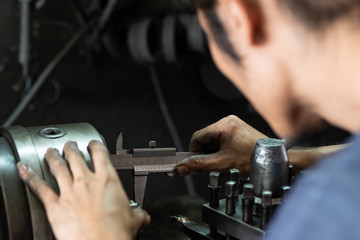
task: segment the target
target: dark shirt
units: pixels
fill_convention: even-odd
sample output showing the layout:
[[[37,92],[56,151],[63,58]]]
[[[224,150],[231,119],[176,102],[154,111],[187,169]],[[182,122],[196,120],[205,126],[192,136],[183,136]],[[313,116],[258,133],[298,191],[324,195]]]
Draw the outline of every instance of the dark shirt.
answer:
[[[286,197],[283,205],[278,210],[274,217],[273,221],[268,228],[269,232],[267,239],[272,240],[306,240],[310,239],[319,240],[360,240],[360,135],[351,139],[351,145],[340,151],[319,161],[320,162],[303,174],[296,181],[290,194]]]

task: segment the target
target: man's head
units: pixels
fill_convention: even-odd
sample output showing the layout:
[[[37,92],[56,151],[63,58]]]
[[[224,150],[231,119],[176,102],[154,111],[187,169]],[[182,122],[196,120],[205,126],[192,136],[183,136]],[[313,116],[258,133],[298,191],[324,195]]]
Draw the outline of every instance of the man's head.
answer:
[[[356,0],[195,0],[200,22],[208,37],[210,49],[214,60],[218,67],[248,98],[263,117],[269,122],[276,132],[284,137],[293,137],[310,127],[319,124],[320,116],[337,125],[347,128],[336,113],[336,99],[330,99],[331,96],[341,98],[343,93],[339,92],[335,82],[343,76],[338,75],[343,64],[349,39],[343,36],[350,34],[355,22],[354,19],[359,18],[360,1]]]

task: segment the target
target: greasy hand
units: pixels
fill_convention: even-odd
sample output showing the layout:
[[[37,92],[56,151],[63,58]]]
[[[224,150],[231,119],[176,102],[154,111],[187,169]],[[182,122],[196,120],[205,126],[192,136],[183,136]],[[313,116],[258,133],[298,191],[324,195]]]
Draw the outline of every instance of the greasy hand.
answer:
[[[258,139],[266,138],[266,136],[253,128],[237,117],[232,115],[231,115],[201,130],[194,133],[191,139],[189,150],[191,152],[199,152],[210,153],[206,155],[193,156],[184,160],[178,164],[176,170],[179,175],[190,174],[188,173],[203,171],[207,172],[214,171],[223,171],[235,168],[239,169],[243,178],[249,175],[249,162],[252,151]]]
[[[81,239],[84,240],[96,240],[131,239],[135,238],[139,229],[150,222],[150,218],[146,212],[140,209],[134,210],[130,208],[128,198],[122,187],[117,174],[110,161],[108,151],[102,143],[95,141],[91,141],[88,147],[95,169],[95,174],[88,169],[82,154],[79,150],[75,142],[68,142],[64,147],[64,159],[56,149],[48,149],[45,158],[51,172],[57,181],[60,191],[60,195],[58,195],[45,183],[36,176],[32,170],[21,164],[18,165],[19,174],[21,178],[43,203],[50,223],[56,239],[61,240]]]

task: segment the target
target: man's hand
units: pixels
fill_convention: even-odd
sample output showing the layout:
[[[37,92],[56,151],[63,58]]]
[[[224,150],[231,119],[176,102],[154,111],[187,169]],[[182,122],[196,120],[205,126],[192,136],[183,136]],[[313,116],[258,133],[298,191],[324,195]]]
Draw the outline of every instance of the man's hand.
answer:
[[[189,150],[191,152],[199,152],[210,153],[206,155],[200,155],[191,157],[184,160],[177,165],[176,170],[179,175],[185,175],[193,172],[208,171],[223,171],[235,168],[239,169],[242,176],[245,177],[249,175],[249,162],[252,151],[258,139],[266,138],[266,136],[250,126],[236,116],[231,115],[201,130],[194,133],[191,139]]]
[[[95,141],[91,141],[88,147],[95,169],[95,174],[88,169],[82,154],[79,150],[75,142],[67,142],[63,149],[64,157],[60,156],[59,152],[55,149],[48,149],[45,158],[51,172],[57,181],[60,191],[60,195],[58,195],[44,182],[35,175],[32,170],[21,164],[18,165],[19,174],[21,178],[41,201],[44,205],[47,215],[56,239],[61,240],[81,239],[94,240],[132,239],[136,237],[138,231],[141,227],[150,223],[150,217],[145,211],[138,209],[134,210],[130,208],[127,196],[123,189],[117,174],[110,161],[108,151],[102,143]]]

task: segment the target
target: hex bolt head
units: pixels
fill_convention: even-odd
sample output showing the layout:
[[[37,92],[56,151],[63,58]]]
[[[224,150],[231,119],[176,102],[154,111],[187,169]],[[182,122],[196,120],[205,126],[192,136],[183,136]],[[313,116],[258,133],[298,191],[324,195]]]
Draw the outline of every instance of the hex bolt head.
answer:
[[[271,207],[272,205],[272,192],[270,191],[263,191],[262,194],[262,206],[265,207]]]
[[[155,141],[149,141],[149,144],[148,144],[150,148],[156,148],[157,144],[157,142]]]
[[[232,198],[237,196],[237,191],[238,187],[236,182],[232,181],[227,181],[225,185],[225,196],[229,198]]]
[[[219,182],[220,178],[220,173],[218,172],[211,172],[209,175],[209,186],[213,188],[219,188],[220,184],[219,185],[220,180]]]
[[[253,184],[245,184],[244,187],[243,194],[243,198],[246,199],[251,199],[253,198],[253,194],[254,188]]]

